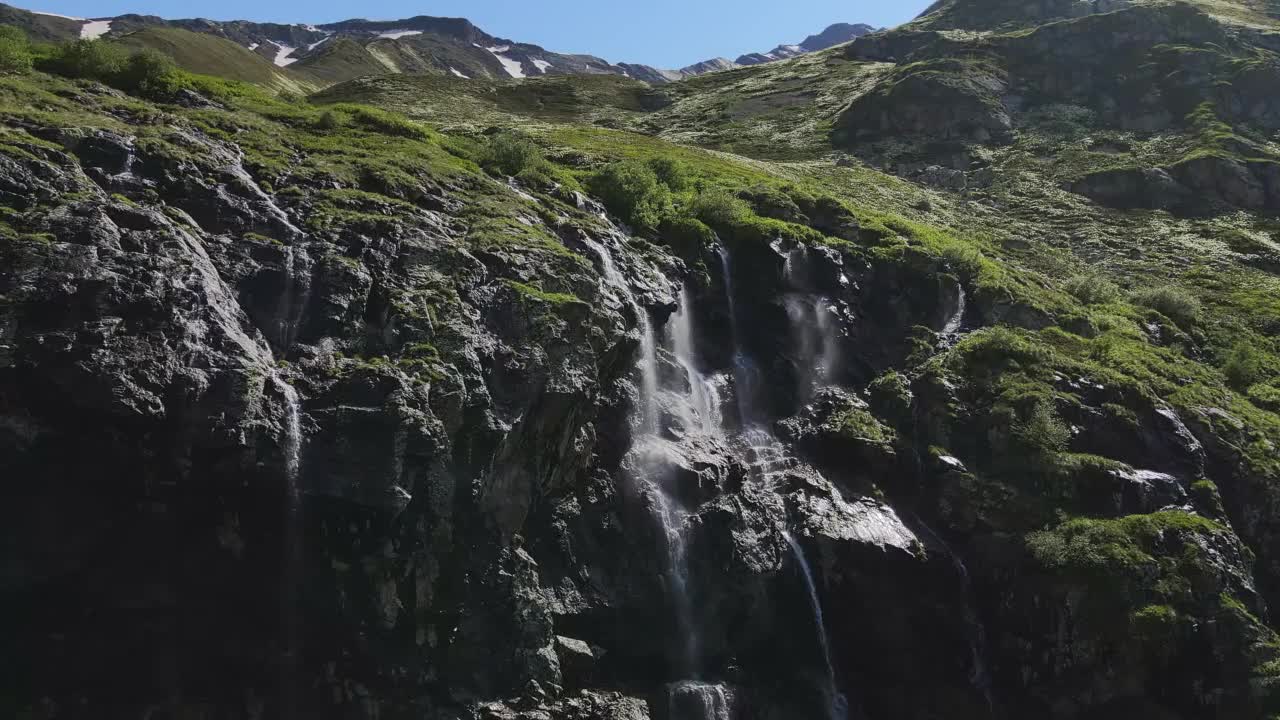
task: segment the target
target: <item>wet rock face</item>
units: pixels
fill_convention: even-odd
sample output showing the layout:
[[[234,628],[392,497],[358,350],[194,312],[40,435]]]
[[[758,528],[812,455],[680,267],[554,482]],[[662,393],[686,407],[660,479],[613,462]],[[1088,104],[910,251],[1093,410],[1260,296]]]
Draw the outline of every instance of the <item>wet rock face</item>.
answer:
[[[905,244],[892,260],[860,252],[864,229],[838,202],[743,192],[761,214],[811,226],[850,245],[724,237],[699,260],[708,273],[586,211],[540,198],[551,212],[520,215],[552,248],[470,243],[465,186],[405,189],[402,204],[346,193],[358,222],[335,226],[303,222],[323,209],[321,187],[272,194],[245,169],[235,145],[186,130],[187,156],[162,158],[123,133],[49,131],[58,143],[0,163],[3,197],[67,198],[22,229],[53,238],[0,245],[0,469],[10,481],[0,486],[0,595],[17,618],[3,662],[19,709],[34,717],[215,717],[690,719],[1063,717],[1127,707],[1178,717],[1262,717],[1245,684],[1279,571],[1267,476],[1249,471],[1237,455],[1248,439],[1224,410],[1183,413],[1128,391],[1059,374],[1051,381],[1076,465],[1053,476],[1022,456],[980,384],[954,368],[964,334],[994,321],[1039,328],[1052,319],[974,287],[943,260]],[[927,118],[909,95],[900,118],[914,129],[998,143],[1003,77],[979,67],[977,76],[914,79],[958,98],[950,116]],[[1222,524],[1231,521],[1255,538],[1266,577],[1255,590],[1247,548]],[[1036,498],[1049,496],[1097,525],[1059,523]],[[522,186],[492,181],[482,191],[524,202]],[[940,359],[897,375],[911,354]],[[1117,561],[1120,567],[1073,565],[1078,559]]]
[[[3,388],[3,467],[22,482],[8,486],[4,592],[31,621],[13,640],[26,661],[21,691],[56,707],[211,708],[233,717],[282,716],[286,708],[367,714],[406,712],[442,686],[441,700],[519,693],[528,683],[560,688],[562,676],[535,560],[512,543],[535,496],[576,472],[571,457],[589,452],[597,387],[630,366],[604,360],[627,344],[621,319],[604,307],[572,318],[578,337],[536,308],[511,313],[522,302],[503,286],[486,286],[487,269],[458,245],[430,211],[401,221],[416,226],[377,244],[354,235],[309,234],[242,169],[237,148],[193,134],[188,166],[137,150],[129,137],[101,133],[62,138],[69,155],[50,150],[7,168],[14,195],[87,193],[41,220],[53,242],[5,245]],[[412,290],[425,273],[450,266],[463,310],[431,326],[394,308],[388,295]],[[107,198],[105,191],[145,187],[165,195],[151,204]],[[365,247],[358,261],[341,254],[351,246]],[[82,612],[115,619],[85,624]]]

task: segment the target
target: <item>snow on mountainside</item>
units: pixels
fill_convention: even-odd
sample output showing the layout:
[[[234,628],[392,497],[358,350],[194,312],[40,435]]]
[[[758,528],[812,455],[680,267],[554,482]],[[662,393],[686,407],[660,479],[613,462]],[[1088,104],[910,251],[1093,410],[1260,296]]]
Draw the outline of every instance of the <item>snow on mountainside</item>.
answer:
[[[788,58],[833,46],[874,30],[868,25],[836,24],[796,45],[781,45],[766,53],[747,54],[737,59],[715,58],[674,71],[641,64],[612,63],[594,56],[551,52],[539,46],[489,35],[466,19],[424,16],[384,21],[353,19],[323,25],[217,21],[199,18],[173,20],[133,14],[97,19],[73,18],[35,11],[25,11],[0,4],[0,15],[43,39],[119,38],[149,27],[168,27],[225,38],[270,63],[314,83],[329,84],[371,74],[440,74],[463,78],[516,79],[546,75],[598,74],[618,75],[657,85],[701,74]]]

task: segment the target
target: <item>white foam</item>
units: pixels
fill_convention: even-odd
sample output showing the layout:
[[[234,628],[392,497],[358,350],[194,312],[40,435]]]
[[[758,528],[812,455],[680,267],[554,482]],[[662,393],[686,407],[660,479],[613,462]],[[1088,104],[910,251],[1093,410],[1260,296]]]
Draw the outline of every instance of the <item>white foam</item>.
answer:
[[[111,28],[112,21],[108,20],[102,20],[98,21],[88,21],[81,27],[80,37],[83,39],[96,39],[106,34]]]
[[[404,37],[423,34],[421,31],[411,30],[395,30],[379,33],[379,37],[390,39],[398,39]]]
[[[546,74],[547,70],[553,67],[551,63],[542,59],[532,59],[531,62],[542,74]]]
[[[470,77],[461,72],[455,68],[450,67],[450,72],[454,75],[460,78],[465,79],[470,79]]]
[[[278,51],[273,61],[276,66],[285,67],[297,61],[287,57],[295,51],[295,48],[282,44],[278,44]]]

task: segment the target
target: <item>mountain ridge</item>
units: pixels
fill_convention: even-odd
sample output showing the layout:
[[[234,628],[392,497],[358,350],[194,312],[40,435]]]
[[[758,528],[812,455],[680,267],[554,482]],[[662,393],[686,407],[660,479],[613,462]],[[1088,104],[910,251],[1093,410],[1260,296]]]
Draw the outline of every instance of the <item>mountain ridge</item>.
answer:
[[[315,81],[331,82],[355,78],[357,73],[380,69],[390,73],[434,72],[468,78],[476,77],[520,79],[550,74],[616,74],[654,84],[662,84],[695,75],[781,59],[843,43],[873,30],[870,26],[836,23],[796,45],[781,45],[768,52],[743,55],[735,61],[719,58],[696,63],[677,70],[625,62],[612,63],[590,54],[551,52],[537,45],[492,36],[467,19],[421,15],[395,20],[348,19],[325,24],[271,23],[238,20],[218,21],[201,18],[171,19],[133,14],[91,19],[74,19],[0,4],[0,16],[33,31],[33,37],[50,40],[71,37],[117,36],[151,26],[166,26],[228,39],[284,69],[303,61],[295,70]],[[341,58],[319,51],[325,43],[342,38],[356,42],[363,49],[348,48]],[[23,22],[14,22],[23,18],[14,13],[31,13]],[[82,23],[77,33],[74,22]]]

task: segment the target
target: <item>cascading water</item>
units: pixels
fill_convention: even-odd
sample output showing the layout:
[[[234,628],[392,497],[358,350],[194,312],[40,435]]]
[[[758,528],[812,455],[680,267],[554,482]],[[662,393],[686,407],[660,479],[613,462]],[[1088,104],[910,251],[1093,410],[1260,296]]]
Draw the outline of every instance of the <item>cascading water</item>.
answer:
[[[800,545],[790,533],[783,532],[783,536],[792,551],[793,556],[802,572],[810,605],[814,616],[815,628],[825,668],[826,693],[829,720],[846,720],[848,713],[847,698],[837,690],[834,666],[831,659],[829,644],[822,608],[812,570]]]
[[[771,480],[780,473],[795,466],[796,462],[783,445],[762,423],[763,418],[755,403],[758,384],[756,366],[743,346],[741,341],[736,300],[732,278],[732,265],[730,253],[724,246],[717,246],[717,252],[720,258],[727,306],[729,311],[734,355],[734,371],[735,389],[739,420],[740,438],[746,450],[746,459],[753,475],[758,479]]]
[[[235,162],[223,169],[241,182],[242,188],[250,194],[253,200],[262,204],[267,214],[271,215],[283,229],[294,237],[304,237],[305,233],[290,221],[287,213],[277,205],[271,195],[267,194],[252,176],[244,167],[243,163],[244,159],[243,153],[238,153]]]
[[[679,306],[673,318],[671,329],[671,340],[676,359],[684,371],[689,388],[690,402],[688,406],[691,411],[684,417],[686,427],[699,429],[706,434],[716,434],[720,432],[723,419],[721,415],[719,389],[714,381],[699,371],[694,344],[693,311],[692,300],[687,287],[682,287]]]
[[[630,308],[635,316],[639,327],[641,338],[640,356],[638,363],[641,375],[641,405],[640,424],[645,433],[656,434],[658,422],[657,411],[658,381],[656,338],[648,314],[636,299],[625,278],[617,268],[610,250],[606,245],[589,238],[583,238],[583,242],[594,251],[601,260],[607,285],[619,295],[619,300]]]
[[[682,682],[669,687],[667,720],[730,720],[731,715],[728,698],[722,686],[699,682]]]
[[[964,602],[963,611],[965,624],[968,632],[971,657],[969,680],[972,687],[982,694],[992,716],[995,717],[995,702],[992,692],[990,676],[986,664],[986,629],[975,607],[972,579],[966,566],[960,556],[927,524],[916,515],[915,520],[942,549],[950,559],[960,581],[961,596]]]
[[[659,387],[656,337],[647,312],[636,299],[625,278],[617,268],[609,248],[603,243],[585,237],[582,241],[597,254],[603,266],[606,283],[618,296],[618,300],[630,307],[637,320],[641,336],[640,354],[637,363],[641,378],[639,409],[633,421],[637,432],[632,452],[637,464],[637,477],[651,496],[654,516],[664,536],[668,558],[667,578],[679,632],[683,640],[681,663],[683,672],[696,673],[698,636],[693,618],[693,609],[688,580],[688,560],[684,529],[684,512],[662,484],[667,450],[665,442],[660,436],[658,404]]]
[[[743,351],[732,274],[732,264],[729,250],[722,245],[717,245],[716,250],[720,258],[723,281],[734,349],[733,362],[733,373],[739,426],[745,428],[752,426],[758,420],[754,400],[756,392],[757,378],[756,370],[748,355]]]
[[[839,349],[835,319],[835,312],[829,299],[812,293],[813,288],[807,248],[799,246],[785,253],[784,277],[791,291],[783,298],[796,348],[795,357],[800,370],[797,380],[800,397],[806,397],[829,380],[832,370],[837,366]]]
[[[295,339],[310,296],[311,289],[310,274],[310,259],[302,247],[285,246],[282,267],[284,278],[284,286],[277,311],[277,346],[282,354],[287,354]]]
[[[957,298],[957,305],[953,314],[947,321],[941,331],[943,335],[954,335],[962,330],[964,317],[967,309],[967,296],[963,286],[957,286],[958,293]]]
[[[301,415],[299,398],[296,389],[277,374],[273,374],[274,383],[281,394],[285,402],[284,433],[285,469],[288,497],[295,510],[300,498],[298,482],[301,465]]]
[[[291,718],[296,715],[296,702],[294,694],[299,658],[299,615],[297,607],[302,573],[303,552],[300,483],[302,439],[300,402],[296,390],[277,373],[272,373],[273,382],[284,402],[283,437],[285,488],[284,550],[281,601],[282,622],[284,630],[284,654],[282,666],[282,717]]]

